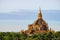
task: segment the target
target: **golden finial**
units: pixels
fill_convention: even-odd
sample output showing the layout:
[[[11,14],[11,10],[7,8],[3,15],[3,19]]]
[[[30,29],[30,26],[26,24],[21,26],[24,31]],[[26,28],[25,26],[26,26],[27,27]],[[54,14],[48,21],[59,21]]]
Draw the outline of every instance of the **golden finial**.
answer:
[[[39,8],[38,13],[38,19],[41,19],[42,18],[41,9],[42,8]]]

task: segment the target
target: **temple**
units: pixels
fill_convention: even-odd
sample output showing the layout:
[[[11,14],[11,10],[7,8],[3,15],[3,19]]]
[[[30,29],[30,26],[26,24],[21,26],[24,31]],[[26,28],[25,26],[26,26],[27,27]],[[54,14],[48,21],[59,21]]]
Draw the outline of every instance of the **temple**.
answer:
[[[38,13],[37,20],[33,22],[35,23],[33,23],[28,25],[28,29],[26,30],[25,31],[26,34],[30,34],[43,33],[48,32],[49,28],[48,30],[48,24],[43,20],[41,10],[39,8]]]

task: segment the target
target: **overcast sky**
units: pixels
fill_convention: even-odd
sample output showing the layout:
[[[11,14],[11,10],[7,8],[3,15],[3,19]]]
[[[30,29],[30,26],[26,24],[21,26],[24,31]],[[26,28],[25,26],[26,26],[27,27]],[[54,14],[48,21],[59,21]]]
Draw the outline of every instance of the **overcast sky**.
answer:
[[[48,11],[44,11],[46,12],[42,11],[43,17],[47,22],[49,26],[50,27],[54,30],[58,30],[59,32],[60,28],[59,30],[60,26],[60,14],[59,16],[60,12],[60,0],[0,0],[0,31],[19,31],[22,29],[27,29],[25,28],[29,25],[28,24],[34,23],[32,22],[35,21],[36,17],[37,19],[38,9],[40,6],[41,10],[50,10]],[[4,29],[5,29],[6,30],[4,30]]]
[[[32,10],[40,8],[39,7],[43,10],[60,10],[60,0],[0,0],[0,12],[5,12],[16,11],[20,9],[29,9],[30,10],[31,9]]]

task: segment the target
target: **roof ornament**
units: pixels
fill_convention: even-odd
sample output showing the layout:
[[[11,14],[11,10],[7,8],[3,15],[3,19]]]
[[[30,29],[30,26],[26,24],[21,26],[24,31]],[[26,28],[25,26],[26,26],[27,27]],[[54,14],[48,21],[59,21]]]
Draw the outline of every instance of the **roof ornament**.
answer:
[[[41,9],[42,8],[39,8],[38,13],[38,19],[41,19],[42,18]]]

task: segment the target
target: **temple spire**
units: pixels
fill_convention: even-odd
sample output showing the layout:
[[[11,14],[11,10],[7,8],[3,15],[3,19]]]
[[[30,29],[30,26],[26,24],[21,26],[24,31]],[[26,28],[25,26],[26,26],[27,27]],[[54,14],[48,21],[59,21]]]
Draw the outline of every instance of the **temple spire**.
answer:
[[[41,9],[39,7],[38,14],[38,19],[41,19],[42,18]]]

